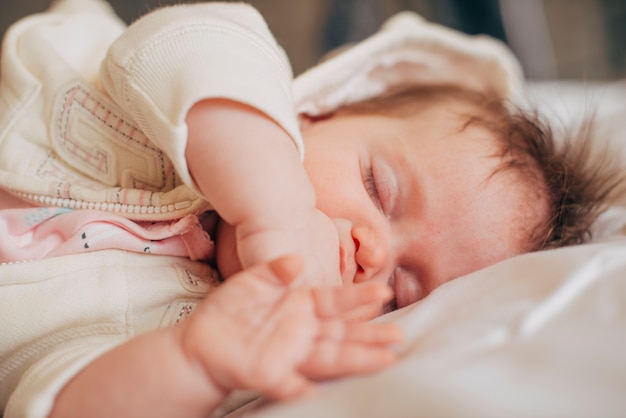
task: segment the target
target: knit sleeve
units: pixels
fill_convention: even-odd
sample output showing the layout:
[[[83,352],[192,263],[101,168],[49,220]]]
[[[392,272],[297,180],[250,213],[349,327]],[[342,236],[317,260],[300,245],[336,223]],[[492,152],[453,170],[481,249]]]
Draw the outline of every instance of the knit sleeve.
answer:
[[[38,359],[36,363],[32,364],[21,377],[19,384],[11,396],[4,411],[4,417],[9,418],[15,417],[44,418],[49,415],[53,407],[56,396],[65,384],[71,380],[77,373],[94,359],[124,341],[115,337],[103,335],[87,338],[78,339],[59,347]]]
[[[243,4],[210,3],[167,7],[148,14],[133,24],[111,47],[101,67],[101,79],[106,92],[132,116],[147,136],[170,157],[184,182],[194,187],[184,156],[187,138],[186,114],[194,103],[207,98],[227,98],[256,108],[278,123],[291,137],[302,156],[302,143],[293,106],[291,87],[292,73],[284,52],[277,44],[259,13],[253,7]]]

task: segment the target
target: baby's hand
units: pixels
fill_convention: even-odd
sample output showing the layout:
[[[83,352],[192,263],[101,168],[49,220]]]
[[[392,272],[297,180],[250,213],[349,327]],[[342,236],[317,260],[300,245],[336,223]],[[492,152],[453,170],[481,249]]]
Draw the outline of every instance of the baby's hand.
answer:
[[[373,372],[394,362],[396,358],[389,346],[402,340],[402,332],[392,324],[356,322],[343,319],[344,313],[364,304],[383,302],[390,297],[390,290],[382,285],[358,285],[339,288],[309,288],[288,286],[298,275],[302,268],[302,262],[295,256],[286,256],[272,262],[261,264],[236,274],[208,296],[193,314],[183,324],[183,348],[188,359],[199,366],[209,379],[226,394],[234,389],[256,389],[274,398],[283,399],[300,395],[315,386],[312,380]]]
[[[286,254],[298,255],[303,262],[303,270],[297,279],[297,285],[314,286],[324,285],[337,286],[342,284],[339,260],[339,239],[337,230],[332,220],[319,210],[313,209],[293,215],[292,219],[284,219],[283,226],[270,229],[266,228],[237,227],[237,249],[239,258],[244,268],[250,267],[258,263],[268,262]]]

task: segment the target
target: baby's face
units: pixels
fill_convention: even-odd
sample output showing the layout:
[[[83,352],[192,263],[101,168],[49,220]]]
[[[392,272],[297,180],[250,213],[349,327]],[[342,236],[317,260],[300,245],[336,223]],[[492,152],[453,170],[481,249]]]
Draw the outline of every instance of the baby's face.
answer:
[[[495,137],[491,132],[477,124],[461,129],[466,120],[457,115],[470,110],[466,104],[444,103],[421,110],[411,118],[345,113],[312,123],[303,130],[306,151],[304,164],[316,190],[319,208],[335,221],[339,235],[342,279],[346,283],[358,283],[371,280],[388,282],[395,291],[395,305],[399,308],[419,300],[441,284],[504,259],[527,251],[530,229],[547,216],[547,201],[527,202],[532,194],[527,184],[520,184],[518,174],[511,171],[502,171],[492,175],[501,162]]]

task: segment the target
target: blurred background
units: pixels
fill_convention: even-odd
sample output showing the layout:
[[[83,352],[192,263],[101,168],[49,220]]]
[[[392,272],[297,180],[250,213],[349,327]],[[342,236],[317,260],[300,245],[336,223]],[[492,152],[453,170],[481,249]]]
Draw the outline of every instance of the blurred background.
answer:
[[[374,32],[386,18],[401,10],[414,10],[426,18],[471,34],[486,34],[504,41],[511,47],[522,63],[528,78],[537,80],[556,79],[612,80],[626,77],[626,0],[247,0],[264,15],[274,34],[289,56],[296,75],[314,65],[323,54],[339,45],[360,40]],[[3,33],[11,23],[23,16],[45,10],[51,0],[3,0],[0,9],[0,29]],[[128,23],[155,7],[182,2],[174,0],[108,0],[120,16]]]

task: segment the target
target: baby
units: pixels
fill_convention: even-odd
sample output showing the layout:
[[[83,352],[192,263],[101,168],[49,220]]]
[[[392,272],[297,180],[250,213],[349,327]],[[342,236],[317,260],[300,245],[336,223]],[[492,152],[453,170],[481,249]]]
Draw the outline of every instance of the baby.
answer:
[[[465,78],[447,77],[445,72],[411,71],[404,84],[359,97],[329,107],[312,99],[308,103],[323,110],[294,114],[289,66],[260,16],[247,5],[212,3],[160,9],[125,28],[102,2],[65,0],[44,14],[21,21],[6,35],[2,59],[2,138],[0,156],[0,187],[21,201],[5,200],[1,226],[12,240],[2,242],[1,304],[6,311],[6,338],[0,344],[0,387],[4,416],[205,416],[234,389],[255,389],[281,400],[307,392],[316,380],[374,371],[393,362],[391,346],[402,338],[394,326],[362,321],[420,300],[441,284],[510,257],[530,251],[579,241],[611,185],[580,164],[583,154],[561,153],[535,118],[507,107],[504,71],[483,72],[470,56],[460,56]],[[456,36],[439,27],[400,29],[423,39]],[[473,41],[461,36],[459,50],[472,50]]]

